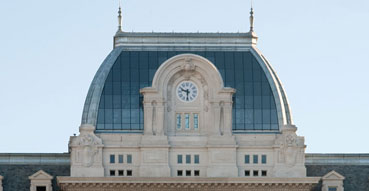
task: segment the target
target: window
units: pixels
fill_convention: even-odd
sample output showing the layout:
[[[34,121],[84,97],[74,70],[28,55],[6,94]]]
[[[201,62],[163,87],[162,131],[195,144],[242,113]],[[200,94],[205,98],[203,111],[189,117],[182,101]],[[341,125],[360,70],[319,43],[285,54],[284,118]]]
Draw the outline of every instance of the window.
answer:
[[[177,162],[178,164],[182,164],[183,163],[182,156],[183,155],[177,155]]]
[[[189,127],[190,121],[190,115],[186,113],[185,116],[185,129],[190,129],[190,125]]]
[[[182,53],[174,51],[161,51],[157,52],[153,51],[124,51],[119,57],[109,73],[99,100],[96,129],[97,131],[112,130],[137,130],[142,131],[144,126],[143,121],[143,112],[137,112],[133,110],[143,111],[143,105],[141,101],[143,96],[139,94],[139,89],[143,87],[148,87],[151,83],[156,70],[163,62],[173,56]],[[246,129],[253,130],[279,130],[276,106],[271,87],[268,82],[267,78],[258,62],[251,52],[247,51],[241,52],[230,51],[225,53],[221,52],[207,51],[206,53],[198,51],[193,51],[192,53],[204,56],[215,64],[223,78],[224,82],[224,86],[236,88],[238,93],[234,96],[236,101],[234,102],[236,110],[234,120],[240,123],[233,123],[233,130],[237,130],[242,131]],[[262,113],[261,124],[257,124],[255,113]],[[242,113],[246,109],[251,111],[251,115],[246,114],[244,115],[236,113]],[[122,111],[121,115],[114,115]],[[247,117],[249,120],[242,120]]]
[[[177,176],[183,176],[183,171],[181,170],[177,170]]]
[[[186,164],[191,164],[191,155],[186,155]]]
[[[118,170],[118,176],[124,176],[124,170]]]
[[[261,176],[267,176],[267,171],[263,170],[261,173]]]
[[[36,189],[36,191],[46,191],[46,186],[37,186]]]
[[[115,170],[110,170],[110,176],[115,176]]]
[[[128,170],[126,171],[127,175],[128,176],[132,176],[132,170]]]
[[[123,163],[123,155],[119,155],[118,157],[118,161],[119,163]]]
[[[129,154],[127,156],[127,162],[128,164],[132,164],[132,156],[133,155]]]
[[[249,170],[245,170],[244,172],[245,176],[250,176],[250,171]]]
[[[267,156],[266,155],[262,155],[262,160],[261,158],[262,162],[261,160],[262,164],[266,164],[267,162]]]
[[[177,120],[177,129],[181,129],[181,114],[177,114],[176,118]]]
[[[191,170],[186,170],[186,176],[191,176]]]
[[[110,155],[110,162],[111,164],[115,163],[115,155]]]
[[[258,163],[258,155],[253,155],[253,163],[256,164]]]
[[[259,176],[259,171],[255,170],[253,172],[253,176]]]
[[[245,164],[249,164],[250,162],[250,155],[245,155],[245,159],[244,160]]]
[[[194,172],[194,176],[200,176],[200,170],[195,170]]]
[[[195,114],[193,115],[194,119],[194,129],[197,130],[198,128],[198,114]]]
[[[337,191],[337,187],[328,187],[328,191]]]
[[[195,164],[199,164],[200,160],[199,162],[199,155],[194,155],[194,162]]]

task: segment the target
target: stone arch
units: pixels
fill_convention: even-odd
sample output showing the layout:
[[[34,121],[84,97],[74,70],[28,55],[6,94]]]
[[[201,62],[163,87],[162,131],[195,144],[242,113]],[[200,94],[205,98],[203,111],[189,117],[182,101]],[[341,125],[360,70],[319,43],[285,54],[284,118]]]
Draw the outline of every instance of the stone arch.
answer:
[[[150,103],[155,100],[157,104],[155,109],[156,115],[156,119],[150,119],[150,117],[144,117],[144,133],[158,135],[155,131],[155,129],[164,134],[170,132],[171,127],[170,125],[173,118],[169,116],[172,111],[172,107],[173,102],[171,94],[173,87],[178,80],[183,79],[192,79],[200,84],[203,98],[201,104],[202,109],[207,113],[203,115],[203,119],[207,121],[206,126],[202,132],[204,134],[231,134],[232,124],[232,96],[235,91],[233,88],[224,87],[223,79],[215,66],[207,59],[197,55],[191,54],[182,54],[173,57],[164,62],[159,68],[155,74],[152,85],[152,87],[143,88],[140,92],[144,95],[144,116],[152,116],[153,108]],[[220,102],[222,102],[222,109],[225,116],[221,116]],[[220,124],[220,119],[223,119],[223,125]],[[153,121],[157,122],[154,125]],[[224,129],[220,129],[224,126]]]
[[[223,80],[217,68],[210,61],[203,57],[193,54],[180,54],[169,59],[162,64],[156,72],[153,79],[152,86],[158,90],[165,90],[164,86],[168,84],[172,77],[182,71],[186,71],[190,72],[193,71],[197,71],[205,77],[209,78],[213,80],[214,87],[216,87],[215,91],[220,91],[224,86]]]

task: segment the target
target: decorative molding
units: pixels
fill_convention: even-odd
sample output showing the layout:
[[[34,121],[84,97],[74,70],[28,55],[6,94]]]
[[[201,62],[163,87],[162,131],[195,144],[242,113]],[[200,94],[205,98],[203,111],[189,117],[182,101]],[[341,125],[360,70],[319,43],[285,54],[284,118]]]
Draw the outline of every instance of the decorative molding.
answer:
[[[52,191],[52,184],[51,182],[53,178],[53,176],[49,175],[49,174],[42,170],[39,170],[39,171],[30,176],[29,177],[29,178],[31,182],[30,191],[36,191],[37,189],[37,187],[41,186],[46,188],[46,191]]]
[[[344,191],[343,182],[343,181],[345,178],[345,177],[335,171],[332,171],[326,174],[326,175],[322,177],[322,191],[329,191],[329,188],[336,188],[337,191]]]
[[[253,191],[269,191],[273,190],[284,191],[310,191],[319,181],[321,177],[299,178],[221,178],[114,178],[110,177],[102,178],[88,178],[90,179],[82,178],[58,177],[57,180],[59,185],[63,191],[97,191],[103,189],[107,191],[123,190],[135,190],[139,189],[143,191],[169,190],[173,190],[179,191],[191,189],[212,190],[227,190],[242,191],[246,189]]]
[[[169,46],[176,47],[180,46],[203,47],[203,46],[210,47],[216,46],[229,47],[246,47],[255,46],[258,38],[252,33],[148,33],[120,32],[115,35],[114,40],[114,47],[118,47],[122,46],[127,47],[135,47],[139,46],[146,47],[164,47]]]

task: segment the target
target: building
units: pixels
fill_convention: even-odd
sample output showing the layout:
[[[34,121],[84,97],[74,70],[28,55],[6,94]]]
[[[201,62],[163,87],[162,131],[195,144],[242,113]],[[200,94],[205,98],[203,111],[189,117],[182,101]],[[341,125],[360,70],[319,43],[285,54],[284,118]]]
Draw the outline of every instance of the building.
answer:
[[[296,134],[297,128],[293,123],[292,116],[286,94],[278,77],[270,64],[256,47],[258,38],[253,29],[253,9],[250,18],[250,31],[246,33],[130,33],[121,31],[121,17],[119,9],[119,27],[114,39],[114,47],[97,72],[91,84],[85,103],[79,135],[70,137],[68,154],[0,154],[0,172],[5,191],[14,190],[48,191],[53,190],[73,191],[92,190],[245,190],[322,190],[326,191],[343,190],[364,190],[368,188],[369,168],[369,155],[339,155],[305,154],[304,138]]]

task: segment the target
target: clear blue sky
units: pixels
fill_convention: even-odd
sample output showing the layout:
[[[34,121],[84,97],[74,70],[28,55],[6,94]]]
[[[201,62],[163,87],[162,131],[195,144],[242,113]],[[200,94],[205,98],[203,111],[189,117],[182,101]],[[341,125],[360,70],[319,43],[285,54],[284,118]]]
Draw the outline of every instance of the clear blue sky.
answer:
[[[68,137],[74,133],[78,133],[84,100],[93,77],[99,66],[112,49],[112,38],[117,28],[117,0],[65,0],[61,1],[39,0],[9,0],[0,2],[0,152],[67,152]],[[278,0],[255,0],[255,29],[259,37],[258,47],[270,61],[283,83],[288,96],[299,135],[305,136],[308,153],[336,153],[369,152],[369,79],[368,75],[369,67],[369,0]],[[248,21],[250,0],[123,0],[124,31],[129,31],[222,32],[248,31]]]

